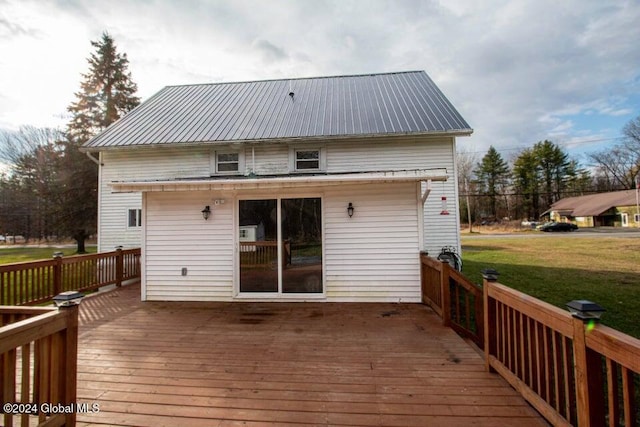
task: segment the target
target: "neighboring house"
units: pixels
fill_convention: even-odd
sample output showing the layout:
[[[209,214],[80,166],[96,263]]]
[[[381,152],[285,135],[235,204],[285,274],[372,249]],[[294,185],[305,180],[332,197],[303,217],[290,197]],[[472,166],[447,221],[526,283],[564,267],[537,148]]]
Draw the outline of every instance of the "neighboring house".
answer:
[[[419,251],[426,250],[436,256],[444,245],[460,248],[455,156],[457,136],[469,136],[473,131],[424,71],[381,74],[260,81],[166,87],[82,147],[92,156],[99,152],[99,251],[111,250],[117,245],[142,247],[142,300],[235,300],[239,299],[420,302],[420,279]]]
[[[621,227],[640,227],[640,212],[638,212],[638,202],[636,189],[565,198],[558,201],[552,205],[550,209],[541,215],[546,216],[555,221],[569,221],[574,222],[580,227],[616,226]]]

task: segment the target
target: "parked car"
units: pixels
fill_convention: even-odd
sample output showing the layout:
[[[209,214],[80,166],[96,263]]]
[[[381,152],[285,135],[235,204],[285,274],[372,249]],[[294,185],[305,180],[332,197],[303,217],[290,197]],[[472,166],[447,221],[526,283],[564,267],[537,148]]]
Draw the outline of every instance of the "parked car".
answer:
[[[548,232],[557,231],[573,231],[578,229],[578,226],[574,224],[565,222],[548,222],[544,224],[537,227],[537,230]]]

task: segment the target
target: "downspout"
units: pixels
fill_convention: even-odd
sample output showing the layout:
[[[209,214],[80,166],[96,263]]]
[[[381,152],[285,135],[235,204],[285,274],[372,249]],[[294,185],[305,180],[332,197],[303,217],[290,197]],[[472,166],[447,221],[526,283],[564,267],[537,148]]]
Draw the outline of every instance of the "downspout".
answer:
[[[103,164],[96,158],[92,155],[92,153],[87,151],[85,153],[89,159],[93,161],[93,162],[99,166],[103,166]]]

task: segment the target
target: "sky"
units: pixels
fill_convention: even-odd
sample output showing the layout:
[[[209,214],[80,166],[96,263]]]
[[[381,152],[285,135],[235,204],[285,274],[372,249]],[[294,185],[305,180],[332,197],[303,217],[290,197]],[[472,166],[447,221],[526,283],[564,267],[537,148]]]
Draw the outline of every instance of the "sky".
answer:
[[[74,100],[93,48],[89,42],[99,40],[105,30],[114,38],[119,52],[128,54],[130,72],[143,101],[167,85],[374,73],[424,69],[474,129],[472,137],[459,139],[458,149],[482,157],[493,144],[507,160],[538,141],[548,139],[562,146],[572,157],[585,163],[588,153],[602,150],[620,141],[623,125],[640,115],[640,1],[588,0],[241,0],[57,0],[0,0],[0,129],[15,130],[22,125],[64,128],[69,119],[66,109]]]

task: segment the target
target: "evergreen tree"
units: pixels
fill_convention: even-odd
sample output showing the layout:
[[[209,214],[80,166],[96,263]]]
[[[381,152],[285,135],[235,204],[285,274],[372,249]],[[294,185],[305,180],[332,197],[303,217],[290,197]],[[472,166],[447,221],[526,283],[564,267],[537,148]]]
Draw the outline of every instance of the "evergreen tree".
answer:
[[[478,164],[474,172],[476,176],[479,186],[480,194],[487,196],[489,201],[491,217],[498,218],[497,205],[498,197],[503,194],[507,185],[510,171],[506,162],[494,147],[491,145],[487,153]]]
[[[522,200],[519,211],[522,211],[526,219],[537,219],[540,214],[539,202],[540,174],[540,169],[538,161],[532,149],[526,149],[517,157],[513,164],[513,182],[515,190]]]
[[[538,162],[540,169],[543,185],[544,195],[544,199],[547,209],[556,201],[562,198],[562,193],[565,187],[568,173],[569,163],[568,155],[558,146],[551,141],[545,140],[535,144],[533,148],[533,152]]]
[[[75,94],[76,100],[67,109],[73,116],[67,128],[67,139],[63,144],[60,165],[62,200],[59,215],[63,231],[77,241],[79,254],[85,252],[84,245],[85,239],[95,232],[97,223],[98,167],[93,161],[79,151],[79,147],[84,143],[139,104],[139,98],[135,96],[137,88],[128,69],[129,62],[126,54],[118,53],[113,39],[106,31],[99,41],[90,42],[95,49],[88,59],[89,71],[82,75],[83,79],[80,86],[80,91]]]

